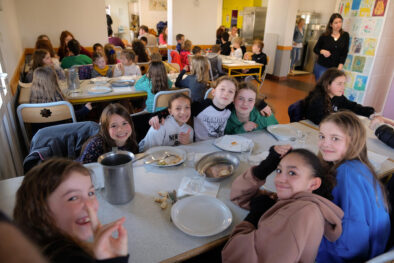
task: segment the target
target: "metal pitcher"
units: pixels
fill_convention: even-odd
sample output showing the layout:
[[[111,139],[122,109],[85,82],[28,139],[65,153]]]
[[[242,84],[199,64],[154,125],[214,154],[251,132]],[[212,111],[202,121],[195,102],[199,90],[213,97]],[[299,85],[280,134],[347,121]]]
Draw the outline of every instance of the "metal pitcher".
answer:
[[[74,90],[79,89],[80,82],[79,78],[78,67],[72,67],[70,68],[65,70],[66,74],[67,83],[69,91],[70,90]]]
[[[130,152],[117,150],[101,155],[98,159],[98,163],[100,163],[103,168],[105,191],[105,197],[108,202],[112,204],[124,204],[129,202],[133,198],[135,193],[134,186],[134,182],[132,162],[134,158],[134,154]]]

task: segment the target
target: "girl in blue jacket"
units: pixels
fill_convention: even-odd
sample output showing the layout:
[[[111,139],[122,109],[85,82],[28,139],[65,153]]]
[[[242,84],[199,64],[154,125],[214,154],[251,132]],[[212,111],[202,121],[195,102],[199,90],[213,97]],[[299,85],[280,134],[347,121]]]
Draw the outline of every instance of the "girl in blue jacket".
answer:
[[[329,115],[320,123],[319,142],[320,157],[331,166],[331,168],[336,170],[337,185],[333,190],[333,202],[343,209],[344,215],[342,222],[343,231],[341,237],[335,242],[330,242],[324,237],[321,243],[316,262],[364,262],[384,252],[390,233],[390,222],[384,189],[379,182],[367,156],[366,139],[366,130],[357,116],[353,112],[344,111]]]

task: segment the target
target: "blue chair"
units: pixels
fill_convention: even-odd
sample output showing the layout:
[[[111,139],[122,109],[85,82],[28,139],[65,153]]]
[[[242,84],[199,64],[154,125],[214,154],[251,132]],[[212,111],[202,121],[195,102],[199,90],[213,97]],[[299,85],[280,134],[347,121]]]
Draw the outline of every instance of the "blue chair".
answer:
[[[290,120],[290,122],[297,122],[303,119],[304,119],[303,112],[303,100],[298,100],[298,101],[290,105],[288,109],[288,113]]]

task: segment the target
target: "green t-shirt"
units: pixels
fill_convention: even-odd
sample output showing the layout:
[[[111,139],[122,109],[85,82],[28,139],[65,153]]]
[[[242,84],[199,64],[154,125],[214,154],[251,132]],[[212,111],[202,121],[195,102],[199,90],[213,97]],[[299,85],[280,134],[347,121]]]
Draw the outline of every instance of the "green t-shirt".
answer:
[[[278,124],[278,122],[273,114],[271,116],[267,117],[261,115],[259,111],[255,108],[251,111],[249,118],[249,121],[251,121],[257,124],[257,128],[254,130],[261,130],[271,125]],[[227,122],[225,130],[225,134],[237,134],[246,133],[243,126],[244,123],[241,123],[237,117],[235,107],[232,111],[231,115]]]
[[[61,67],[64,69],[69,68],[75,65],[81,65],[92,64],[92,59],[85,55],[81,54],[80,54],[76,56],[72,56],[64,57],[61,62]]]

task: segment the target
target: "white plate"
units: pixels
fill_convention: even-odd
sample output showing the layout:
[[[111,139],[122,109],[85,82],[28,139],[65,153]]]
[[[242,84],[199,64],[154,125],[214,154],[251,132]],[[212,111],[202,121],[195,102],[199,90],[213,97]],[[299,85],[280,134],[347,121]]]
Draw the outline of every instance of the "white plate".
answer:
[[[251,64],[256,64],[256,62],[252,60],[243,60],[244,63]]]
[[[158,167],[169,167],[178,165],[184,162],[186,158],[186,152],[180,148],[168,146],[157,146],[159,147],[154,147],[147,150],[146,153],[148,154],[146,158],[145,157],[145,161],[152,160],[152,156],[157,159],[158,159],[162,158],[165,154],[165,152],[168,152],[169,154],[173,154],[177,155],[181,157],[181,160],[175,163],[173,163],[165,165],[160,165],[155,162],[151,163],[150,165]],[[170,159],[171,157],[167,158]]]
[[[297,133],[296,129],[289,125],[283,124],[279,124],[275,125],[272,125],[267,127],[267,131],[271,133],[273,135],[279,140],[282,141],[295,141],[297,137]]]
[[[95,87],[91,87],[88,89],[88,93],[95,94],[104,94],[112,92],[112,88],[105,86],[93,86]]]
[[[200,237],[212,236],[221,232],[228,228],[232,222],[232,214],[229,208],[221,201],[213,197],[201,195],[189,197],[180,200],[173,205],[171,209],[171,217],[173,222],[180,230],[189,235]]]
[[[253,141],[247,138],[241,136],[235,135],[226,135],[221,137],[214,140],[213,144],[217,147],[223,150],[233,152],[240,152],[249,150],[253,149],[254,145]]]
[[[91,78],[90,81],[91,83],[98,84],[106,84],[109,80],[109,78],[105,77],[97,77],[95,78]]]

